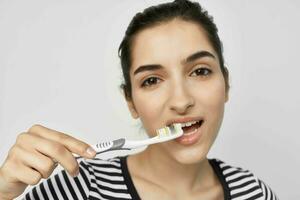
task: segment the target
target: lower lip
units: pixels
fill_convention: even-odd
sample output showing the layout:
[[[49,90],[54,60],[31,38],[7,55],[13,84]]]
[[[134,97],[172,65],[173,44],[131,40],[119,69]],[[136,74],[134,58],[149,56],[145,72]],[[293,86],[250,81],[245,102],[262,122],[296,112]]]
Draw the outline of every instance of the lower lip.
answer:
[[[202,130],[203,122],[200,127],[198,127],[196,131],[193,133],[189,135],[186,135],[184,134],[180,137],[174,140],[177,142],[183,145],[190,145],[194,144],[199,141],[200,138],[202,134]]]

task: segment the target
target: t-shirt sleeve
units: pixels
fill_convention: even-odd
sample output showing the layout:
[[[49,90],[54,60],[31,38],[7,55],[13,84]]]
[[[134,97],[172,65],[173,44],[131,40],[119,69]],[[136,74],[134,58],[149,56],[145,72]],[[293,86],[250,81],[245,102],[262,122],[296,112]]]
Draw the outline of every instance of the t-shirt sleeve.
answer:
[[[279,200],[275,193],[272,190],[266,183],[259,179],[257,179],[258,182],[261,189],[263,193],[263,196],[265,200]]]
[[[61,199],[73,199],[75,200],[88,199],[89,196],[91,180],[90,175],[90,169],[88,165],[82,160],[79,164],[79,175],[75,177],[70,176],[64,169],[49,178],[44,180],[30,190],[21,200],[37,200],[42,199],[40,200]]]

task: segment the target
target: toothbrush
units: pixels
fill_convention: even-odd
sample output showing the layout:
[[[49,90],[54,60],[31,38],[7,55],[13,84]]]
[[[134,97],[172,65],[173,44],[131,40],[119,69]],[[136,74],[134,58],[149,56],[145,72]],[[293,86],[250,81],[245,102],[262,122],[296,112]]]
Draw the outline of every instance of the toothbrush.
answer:
[[[177,138],[184,134],[180,123],[176,123],[169,126],[164,127],[157,130],[156,129],[157,136],[148,139],[140,140],[128,140],[124,138],[121,138],[116,140],[105,142],[101,142],[94,145],[92,145],[92,147],[97,153],[98,154],[103,153],[108,151],[119,150],[129,150],[137,148],[148,145],[164,142]],[[75,159],[79,158],[81,157],[75,157],[77,158]]]

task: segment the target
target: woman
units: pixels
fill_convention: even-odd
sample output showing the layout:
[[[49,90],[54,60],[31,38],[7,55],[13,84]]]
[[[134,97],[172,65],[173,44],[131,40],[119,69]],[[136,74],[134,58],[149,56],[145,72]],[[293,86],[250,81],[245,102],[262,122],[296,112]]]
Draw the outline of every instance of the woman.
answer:
[[[25,199],[184,199],[204,199],[208,200],[233,199],[278,199],[269,187],[247,170],[231,166],[220,160],[207,158],[207,154],[217,135],[222,122],[225,104],[228,100],[229,85],[228,80],[228,70],[224,65],[221,42],[218,36],[217,29],[211,17],[201,8],[199,4],[184,0],[178,0],[173,2],[151,7],[136,15],[130,23],[119,49],[123,73],[125,82],[121,86],[133,118],[140,118],[144,128],[150,137],[156,136],[155,130],[173,123],[181,123],[185,125],[183,136],[175,140],[149,146],[142,152],[128,156],[103,160],[94,158],[95,152],[85,143],[63,133],[58,132],[39,125],[34,125],[26,132],[19,135],[15,145],[10,149],[9,154],[0,171],[0,199],[11,199],[21,194],[28,185],[35,185],[43,178],[48,178],[26,194]],[[66,169],[48,179],[57,163],[61,164]],[[78,164],[71,153],[78,154],[86,159]]]

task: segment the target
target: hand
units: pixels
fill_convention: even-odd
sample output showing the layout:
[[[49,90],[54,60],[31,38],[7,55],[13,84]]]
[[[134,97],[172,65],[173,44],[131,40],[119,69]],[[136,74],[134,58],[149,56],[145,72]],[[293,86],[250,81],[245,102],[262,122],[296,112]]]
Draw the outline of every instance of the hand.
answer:
[[[22,194],[25,189],[28,185],[36,185],[43,178],[48,178],[56,167],[56,160],[70,175],[75,176],[79,174],[79,165],[72,153],[74,153],[85,158],[93,158],[97,153],[87,144],[75,138],[63,133],[38,125],[34,125],[29,130],[18,135],[15,143],[9,151],[6,159],[0,169],[0,199],[12,199]]]

